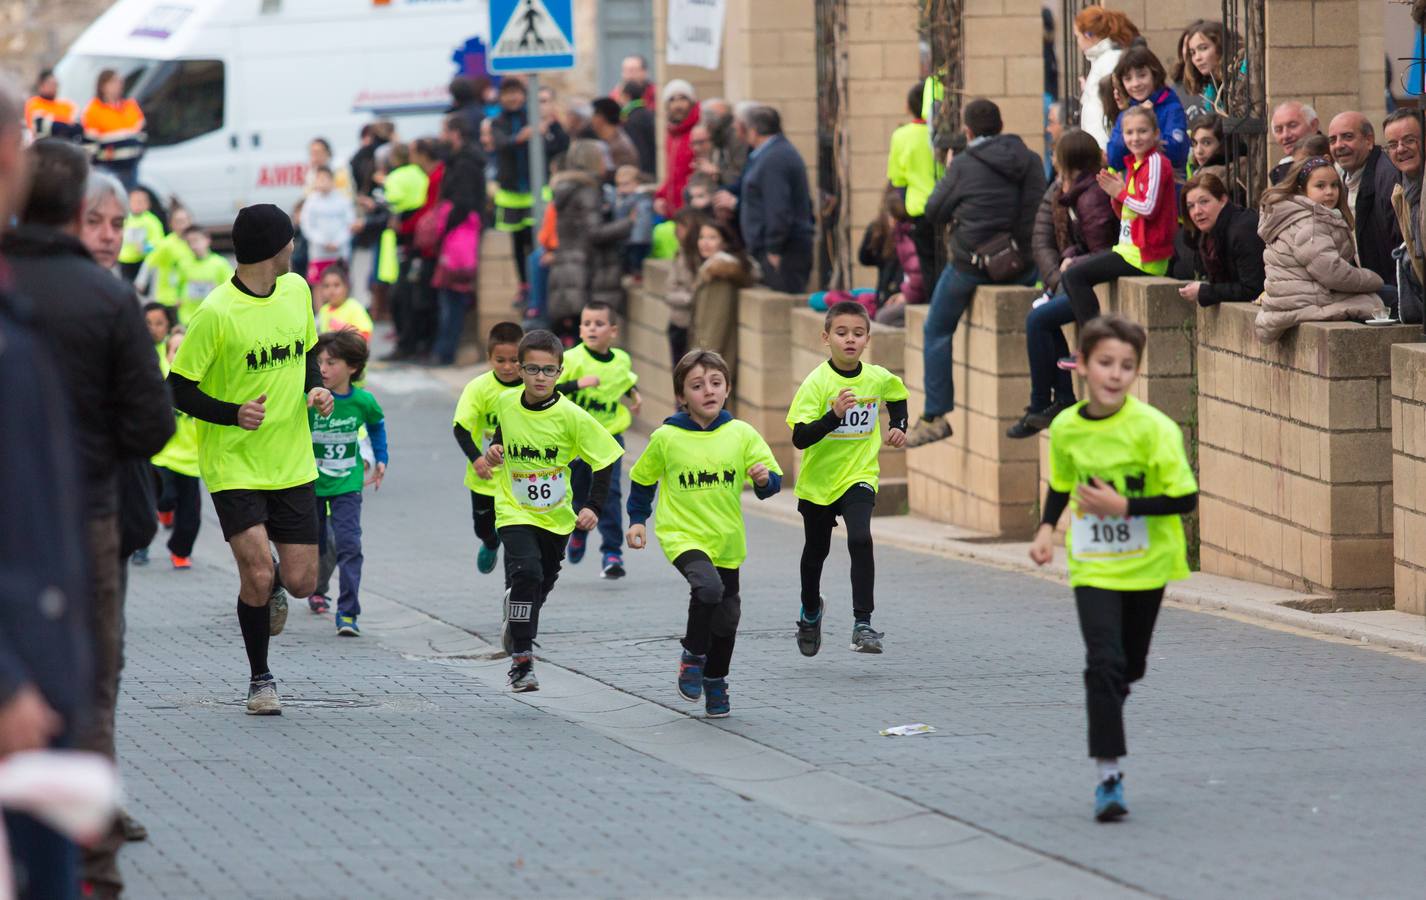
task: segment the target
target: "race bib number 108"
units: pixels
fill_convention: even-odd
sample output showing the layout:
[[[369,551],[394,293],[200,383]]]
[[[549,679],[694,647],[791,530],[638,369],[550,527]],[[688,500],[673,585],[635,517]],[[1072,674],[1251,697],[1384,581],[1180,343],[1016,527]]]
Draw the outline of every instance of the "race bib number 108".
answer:
[[[1116,517],[1076,516],[1072,523],[1070,548],[1074,557],[1082,560],[1124,558],[1143,555],[1149,549],[1148,523],[1145,517]]]

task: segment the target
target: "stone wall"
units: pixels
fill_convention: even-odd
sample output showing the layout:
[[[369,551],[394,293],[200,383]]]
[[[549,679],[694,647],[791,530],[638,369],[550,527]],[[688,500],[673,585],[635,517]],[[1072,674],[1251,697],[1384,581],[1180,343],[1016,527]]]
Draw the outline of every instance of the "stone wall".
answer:
[[[1005,132],[1021,135],[1032,149],[1041,147],[1043,128],[1043,68],[1041,4],[1038,0],[965,0],[963,24],[966,98],[985,97],[1000,105]]]
[[[96,18],[113,4],[113,0],[0,0],[0,70],[9,74],[28,90],[39,70],[55,65],[70,44]],[[89,99],[93,85],[78,86],[62,86],[63,94],[79,102]]]
[[[1332,117],[1341,111],[1357,109],[1379,124],[1384,114],[1384,55],[1381,0],[1266,0],[1266,93],[1269,110],[1283,100],[1296,99],[1311,103],[1318,112],[1324,134]]]
[[[764,437],[785,473],[793,473],[795,469],[790,427],[786,423],[786,415],[800,377],[793,372],[791,364],[791,315],[794,309],[806,306],[806,295],[792,295],[759,288],[748,288],[739,293],[739,335],[737,372],[734,377],[734,415],[751,423]]]
[[[621,343],[630,354],[633,367],[639,378],[639,390],[643,403],[635,422],[646,432],[658,427],[675,409],[671,380],[672,366],[671,353],[667,337],[668,308],[663,298],[665,285],[673,262],[669,260],[647,260],[644,265],[643,283],[628,292],[627,316],[621,326]]]
[[[1393,467],[1393,516],[1395,609],[1420,615],[1426,613],[1426,344],[1395,344],[1391,349],[1391,408]]]

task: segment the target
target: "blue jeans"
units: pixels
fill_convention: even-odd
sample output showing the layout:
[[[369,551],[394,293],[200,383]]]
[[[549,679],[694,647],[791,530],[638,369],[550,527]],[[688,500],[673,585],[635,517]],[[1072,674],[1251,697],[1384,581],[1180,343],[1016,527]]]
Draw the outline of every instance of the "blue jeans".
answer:
[[[360,616],[359,592],[364,559],[361,543],[361,518],[362,492],[355,491],[324,498],[318,497],[319,525],[319,547],[325,546],[328,539],[328,529],[331,528],[335,536],[336,562],[339,574],[338,614],[345,616]]]
[[[540,263],[546,252],[544,248],[537,244],[527,261],[527,281],[529,288],[527,297],[526,318],[543,320],[545,316],[550,268]]]
[[[923,416],[930,417],[945,415],[954,409],[954,387],[952,367],[953,338],[961,318],[971,302],[978,286],[993,283],[985,275],[959,270],[952,262],[943,269],[933,291],[924,330],[924,347],[923,351],[925,400]],[[1032,267],[1012,284],[1031,286],[1037,281],[1037,271]]]
[[[1031,383],[1030,409],[1037,412],[1049,407],[1053,402],[1068,403],[1075,399],[1072,373],[1058,369],[1057,361],[1068,356],[1070,352],[1061,327],[1074,321],[1074,313],[1067,294],[1058,293],[1046,303],[1030,311],[1026,320],[1026,337]]]
[[[623,546],[621,469],[622,457],[613,463],[610,488],[598,521],[598,530],[601,536],[601,554],[620,554]],[[592,483],[592,470],[583,460],[577,459],[570,463],[574,509],[578,512],[588,496]],[[625,442],[621,434],[613,437],[622,448]]]
[[[2,814],[20,897],[50,900],[76,900],[79,896],[79,856],[76,846],[68,839],[39,821],[25,814],[8,811]]]
[[[440,289],[438,293],[438,324],[433,349],[437,362],[448,365],[454,363],[461,336],[464,329],[464,322],[470,299],[470,293],[445,289]]]

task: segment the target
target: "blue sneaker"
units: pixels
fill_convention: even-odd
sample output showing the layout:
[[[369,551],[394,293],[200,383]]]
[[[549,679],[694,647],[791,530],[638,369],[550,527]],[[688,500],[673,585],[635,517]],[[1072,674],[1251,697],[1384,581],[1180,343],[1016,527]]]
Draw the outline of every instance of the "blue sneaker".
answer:
[[[477,565],[478,571],[482,574],[490,574],[494,569],[497,561],[498,547],[494,548],[487,547],[482,543],[479,549],[477,559]]]
[[[146,566],[149,562],[149,552],[147,548],[140,548],[133,553],[130,560],[133,566]]]
[[[702,696],[704,683],[703,674],[703,669],[706,662],[706,656],[696,655],[684,650],[681,656],[677,681],[678,690],[681,697],[689,702],[695,702]]]
[[[624,577],[626,572],[621,555],[616,553],[607,553],[603,555],[601,578],[611,580],[615,580]]]
[[[1124,796],[1123,779],[1122,773],[1099,784],[1096,789],[1095,810],[1095,819],[1100,822],[1108,822],[1117,820],[1128,814]]]
[[[706,718],[723,718],[730,716],[730,705],[727,681],[723,678],[709,679],[705,678],[702,685],[705,698]]]
[[[338,614],[336,617],[337,635],[345,637],[355,637],[360,635],[359,628],[357,622],[357,617]]]
[[[571,535],[568,543],[567,554],[568,561],[572,564],[577,564],[584,558],[587,546],[587,533],[576,529]]]

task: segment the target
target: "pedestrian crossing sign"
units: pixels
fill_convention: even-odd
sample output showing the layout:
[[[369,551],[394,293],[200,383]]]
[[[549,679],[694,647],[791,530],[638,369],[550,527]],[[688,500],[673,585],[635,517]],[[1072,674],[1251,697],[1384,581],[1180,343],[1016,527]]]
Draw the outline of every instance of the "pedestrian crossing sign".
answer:
[[[493,38],[488,58],[489,70],[495,74],[531,73],[573,69],[575,58],[573,33],[572,0],[489,0],[490,32]]]

